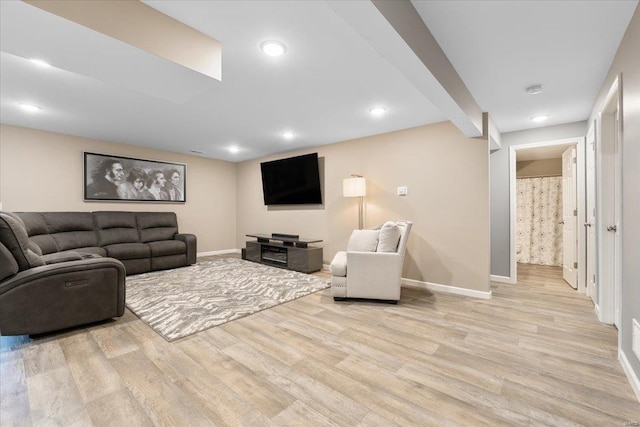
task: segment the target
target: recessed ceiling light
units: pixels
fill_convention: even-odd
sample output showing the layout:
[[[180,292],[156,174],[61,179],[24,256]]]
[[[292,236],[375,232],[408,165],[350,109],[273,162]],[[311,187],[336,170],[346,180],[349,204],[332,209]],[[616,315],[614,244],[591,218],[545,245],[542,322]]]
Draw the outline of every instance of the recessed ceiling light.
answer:
[[[228,151],[233,154],[237,154],[240,150],[241,149],[237,146],[230,146],[229,148],[228,146]]]
[[[190,150],[191,153],[198,154],[204,154],[204,152],[199,150],[197,150],[193,149],[195,150]]]
[[[384,107],[374,107],[369,110],[369,112],[374,116],[380,116],[386,113],[387,109]]]
[[[546,121],[549,117],[549,115],[539,115],[531,118],[532,121],[537,122],[542,122]]]
[[[538,84],[534,85],[532,85],[526,88],[526,93],[532,95],[538,94],[542,92],[542,85]]]
[[[32,113],[38,112],[42,110],[42,107],[36,105],[30,104],[23,103],[19,104],[20,108],[24,111]]]
[[[264,53],[270,56],[280,56],[286,52],[286,46],[282,42],[274,40],[270,40],[262,42],[260,46]]]
[[[287,140],[293,139],[295,135],[292,131],[286,131],[282,133],[283,138]]]

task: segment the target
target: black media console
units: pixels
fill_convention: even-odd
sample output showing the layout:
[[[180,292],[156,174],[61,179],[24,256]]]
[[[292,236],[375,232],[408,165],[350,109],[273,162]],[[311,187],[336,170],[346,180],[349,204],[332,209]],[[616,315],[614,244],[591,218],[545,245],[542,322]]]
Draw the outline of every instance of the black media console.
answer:
[[[322,240],[315,239],[301,238],[295,235],[273,233],[272,235],[262,234],[248,234],[245,236],[256,238],[256,241],[246,241],[246,247],[242,251],[242,258],[247,260],[297,271],[307,273],[318,271],[322,269],[323,255],[322,247],[309,246],[309,244],[322,242]]]

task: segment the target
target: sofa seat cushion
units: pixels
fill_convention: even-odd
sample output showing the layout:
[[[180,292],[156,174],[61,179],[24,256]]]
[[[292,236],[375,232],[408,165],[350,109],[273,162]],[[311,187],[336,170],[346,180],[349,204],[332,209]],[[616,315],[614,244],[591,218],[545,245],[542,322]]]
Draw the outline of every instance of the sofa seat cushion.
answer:
[[[107,256],[121,260],[136,259],[145,258],[149,258],[151,253],[148,245],[140,243],[121,243],[105,246],[104,248],[107,252]]]
[[[150,242],[146,244],[150,247],[152,257],[172,255],[185,254],[186,252],[186,246],[184,242],[179,240],[167,240],[161,241]]]
[[[342,251],[337,252],[332,261],[330,266],[330,270],[333,277],[334,276],[345,277],[347,273],[347,253]]]

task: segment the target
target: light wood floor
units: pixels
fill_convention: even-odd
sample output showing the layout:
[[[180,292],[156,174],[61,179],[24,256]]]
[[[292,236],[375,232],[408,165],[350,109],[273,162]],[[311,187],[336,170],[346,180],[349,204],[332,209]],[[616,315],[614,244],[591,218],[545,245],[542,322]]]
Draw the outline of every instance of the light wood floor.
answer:
[[[493,284],[493,299],[481,300],[404,287],[399,305],[364,302],[334,303],[328,289],[168,344],[129,311],[119,320],[34,339],[26,337],[1,337],[0,425],[121,426],[171,425],[184,426],[307,426],[548,425],[620,426],[640,420],[640,406],[617,360],[616,329],[598,322],[590,301],[564,284],[557,268],[520,265],[518,285]]]

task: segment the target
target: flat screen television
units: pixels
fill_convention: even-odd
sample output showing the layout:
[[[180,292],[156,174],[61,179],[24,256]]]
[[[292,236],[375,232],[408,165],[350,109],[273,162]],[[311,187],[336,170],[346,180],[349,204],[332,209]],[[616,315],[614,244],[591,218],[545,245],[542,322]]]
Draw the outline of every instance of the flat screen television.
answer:
[[[261,169],[264,203],[266,205],[322,204],[318,159],[317,153],[305,155],[261,163]]]

